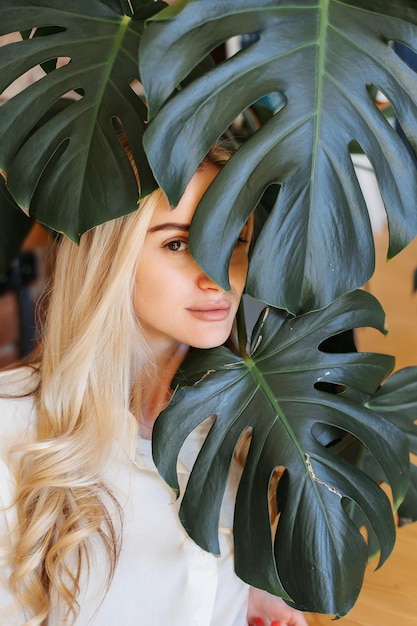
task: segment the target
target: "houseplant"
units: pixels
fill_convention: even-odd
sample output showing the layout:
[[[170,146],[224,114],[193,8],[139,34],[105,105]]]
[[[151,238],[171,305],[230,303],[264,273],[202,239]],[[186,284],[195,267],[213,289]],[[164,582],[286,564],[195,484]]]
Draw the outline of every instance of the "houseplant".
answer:
[[[392,488],[395,507],[406,497],[414,502],[409,486],[408,438],[413,440],[415,427],[383,417],[400,393],[415,407],[415,370],[405,371],[399,384],[389,384],[381,407],[379,387],[394,365],[390,356],[332,352],[326,346],[332,337],[357,326],[370,325],[383,330],[382,309],[368,293],[351,291],[366,281],[373,271],[373,242],[367,213],[349,158],[349,143],[355,140],[366,151],[375,168],[387,208],[391,233],[390,255],[399,251],[415,234],[417,226],[414,204],[416,181],[414,164],[400,139],[374,106],[369,87],[372,83],[387,94],[409,141],[414,145],[417,84],[415,73],[394,53],[392,42],[399,39],[412,47],[416,34],[417,10],[406,0],[394,4],[380,0],[376,9],[366,0],[301,2],[289,9],[276,0],[180,1],[171,6],[139,0],[75,0],[69,8],[63,0],[0,0],[0,34],[21,31],[23,40],[0,48],[0,91],[33,66],[41,64],[46,76],[0,107],[0,166],[14,200],[41,222],[77,241],[85,230],[136,208],[138,186],[119,138],[123,130],[139,168],[142,197],[161,184],[174,205],[203,155],[242,109],[260,97],[274,92],[278,104],[274,116],[235,153],[204,198],[190,234],[193,253],[207,272],[226,288],[229,256],[240,229],[270,183],[282,185],[278,198],[255,244],[248,285],[251,294],[280,310],[267,309],[257,324],[249,351],[241,315],[239,356],[225,349],[191,353],[182,373],[187,382],[158,421],[154,439],[155,455],[168,438],[170,451],[158,465],[175,488],[175,458],[184,436],[200,421],[213,412],[218,417],[200,455],[183,504],[183,521],[200,545],[215,551],[217,511],[232,452],[242,432],[252,428],[252,441],[236,505],[236,567],[243,579],[294,600],[299,608],[342,615],[351,608],[360,590],[368,549],[357,525],[365,525],[380,549],[382,562],[388,555],[395,539],[390,503],[371,475],[349,460],[344,444],[352,438],[366,444]],[[256,30],[260,42],[216,68],[206,55],[228,37]],[[285,468],[278,489],[279,521],[275,547],[271,538],[266,491],[275,466]],[[167,412],[186,416],[172,439]],[[203,474],[213,495],[207,508],[200,479]],[[300,565],[297,570],[289,566],[295,554]],[[141,89],[144,84],[151,123]],[[255,60],[264,71],[253,71]]]

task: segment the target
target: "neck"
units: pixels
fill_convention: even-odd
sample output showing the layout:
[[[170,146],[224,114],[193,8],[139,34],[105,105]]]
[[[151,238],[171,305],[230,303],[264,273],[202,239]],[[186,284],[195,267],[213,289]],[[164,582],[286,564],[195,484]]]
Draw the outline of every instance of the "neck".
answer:
[[[150,439],[152,434],[153,426],[159,414],[167,405],[171,396],[171,382],[176,372],[187,354],[189,346],[183,344],[178,343],[167,345],[161,344],[155,345],[151,345],[155,366],[151,372],[145,372],[136,383],[134,391],[134,399],[132,409],[139,423],[139,430],[142,438]]]

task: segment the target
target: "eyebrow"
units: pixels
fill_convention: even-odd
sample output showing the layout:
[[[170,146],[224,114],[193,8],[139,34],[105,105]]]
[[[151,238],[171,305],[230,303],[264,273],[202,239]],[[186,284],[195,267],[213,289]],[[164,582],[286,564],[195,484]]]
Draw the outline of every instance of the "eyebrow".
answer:
[[[190,228],[190,224],[184,224],[172,222],[168,222],[160,224],[159,224],[152,227],[148,229],[148,233],[151,233],[159,231],[170,230],[178,230],[188,232]]]

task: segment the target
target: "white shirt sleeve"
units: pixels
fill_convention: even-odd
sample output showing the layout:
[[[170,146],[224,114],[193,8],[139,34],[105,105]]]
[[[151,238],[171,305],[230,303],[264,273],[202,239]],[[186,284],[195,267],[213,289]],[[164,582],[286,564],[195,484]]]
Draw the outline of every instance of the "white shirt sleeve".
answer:
[[[111,624],[159,626],[170,623],[185,626],[244,626],[249,587],[234,574],[233,541],[231,532],[235,483],[232,471],[226,495],[226,514],[221,522],[222,530],[220,534],[221,557],[204,552],[188,537],[178,519],[179,502],[158,474],[151,458],[149,442],[142,440],[134,465],[128,457],[117,454],[105,477],[123,509],[123,537],[121,553],[110,588],[104,596],[106,577],[106,558],[98,544],[92,556],[90,575],[84,570],[80,576],[80,613],[75,626],[107,626]],[[0,626],[22,626],[26,621],[22,608],[9,589],[10,566],[9,560],[16,524],[16,512],[13,506],[14,484],[8,465],[8,451],[11,446],[31,440],[35,414],[32,399],[28,397],[0,398]],[[10,392],[10,373],[0,373],[0,394],[4,394],[4,382],[11,395],[25,394],[21,373],[16,369],[18,386]],[[180,480],[186,482],[192,461],[185,455],[180,472]],[[62,623],[59,610],[53,605],[48,623],[52,626]],[[191,441],[191,447],[194,458],[201,442],[195,447]]]
[[[9,626],[19,626],[25,622],[24,614],[20,605],[10,591],[9,586],[9,579],[11,570],[9,562],[12,544],[12,538],[16,520],[16,514],[12,503],[13,483],[7,463],[7,448],[11,438],[8,429],[2,428],[2,434],[0,448],[0,624],[6,624]],[[0,400],[0,419],[4,422],[9,422],[13,416],[14,410],[13,411],[14,400]]]

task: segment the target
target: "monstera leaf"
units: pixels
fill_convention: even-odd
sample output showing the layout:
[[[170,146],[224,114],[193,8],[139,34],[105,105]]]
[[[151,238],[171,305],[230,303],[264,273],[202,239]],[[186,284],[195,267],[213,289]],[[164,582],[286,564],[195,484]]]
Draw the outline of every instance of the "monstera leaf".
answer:
[[[347,512],[351,502],[362,511],[363,523],[378,538],[381,564],[390,553],[395,537],[393,517],[389,500],[374,480],[358,467],[332,451],[332,442],[343,433],[360,441],[375,458],[391,485],[395,507],[400,503],[407,490],[409,478],[408,446],[406,436],[390,420],[364,406],[391,369],[394,358],[384,355],[357,353],[336,354],[325,351],[326,339],[354,327],[372,325],[383,328],[383,312],[370,294],[358,291],[342,297],[325,309],[294,318],[267,307],[254,329],[249,353],[238,355],[224,347],[207,351],[192,350],[181,370],[181,382],[167,408],[156,420],[153,437],[153,453],[158,469],[173,489],[178,489],[176,466],[178,453],[188,434],[210,415],[215,414],[215,420],[195,463],[181,504],[180,517],[191,537],[204,549],[217,553],[219,512],[231,461],[240,437],[249,429],[251,433],[251,442],[236,498],[234,528],[236,572],[248,583],[292,600],[298,608],[316,612],[344,614],[351,608],[360,590],[368,553],[365,539]],[[268,502],[268,489],[275,467],[284,470],[277,491],[279,514],[277,529],[272,541]]]
[[[263,301],[296,313],[322,307],[341,294],[363,285],[374,271],[374,248],[368,212],[355,175],[349,152],[350,142],[361,147],[373,165],[388,217],[390,232],[389,257],[397,253],[417,233],[417,213],[414,208],[417,189],[415,164],[399,135],[379,111],[370,94],[375,86],[389,99],[402,128],[415,150],[417,143],[417,75],[393,49],[396,40],[416,51],[417,31],[417,5],[409,0],[324,0],[284,3],[277,0],[201,0],[187,2],[183,0],[162,11],[147,24],[141,46],[141,73],[149,104],[151,121],[143,139],[156,178],[175,206],[195,169],[208,150],[240,112],[265,95],[275,96],[276,113],[240,148],[213,183],[201,204],[192,225],[190,250],[204,270],[223,287],[228,288],[227,266],[238,234],[267,187],[274,182],[282,185],[278,200],[255,246],[248,279],[248,293]],[[229,37],[255,32],[253,43],[177,93],[176,86],[197,62]]]
[[[163,3],[134,1],[135,13],[131,13],[129,3],[116,0],[74,0],[69,3],[63,0],[0,0],[0,34],[23,32],[23,40],[0,47],[0,93],[28,70],[40,64],[45,70],[44,76],[4,103],[0,109],[0,169],[7,173],[8,188],[19,205],[35,213],[37,220],[77,241],[81,233],[99,223],[136,210],[138,197],[138,186],[131,164],[118,139],[118,132],[124,131],[139,169],[141,195],[147,195],[156,185],[142,148],[142,135],[147,114],[145,105],[131,87],[135,79],[139,79],[138,52],[145,19],[160,9]],[[73,94],[72,103],[51,116],[50,111],[59,99],[69,93]],[[28,37],[32,29],[37,29],[34,36]],[[31,203],[36,195],[36,207]]]
[[[369,400],[366,404],[367,407],[390,419],[394,423],[405,433],[409,441],[410,451],[416,455],[417,451],[417,367],[408,367],[394,373],[386,382]],[[399,517],[408,520],[417,521],[417,466],[411,461],[411,481],[405,498],[398,510]],[[371,456],[366,452],[365,465],[368,472],[372,471],[377,480],[385,481],[386,477],[381,472],[381,468],[375,465]]]

